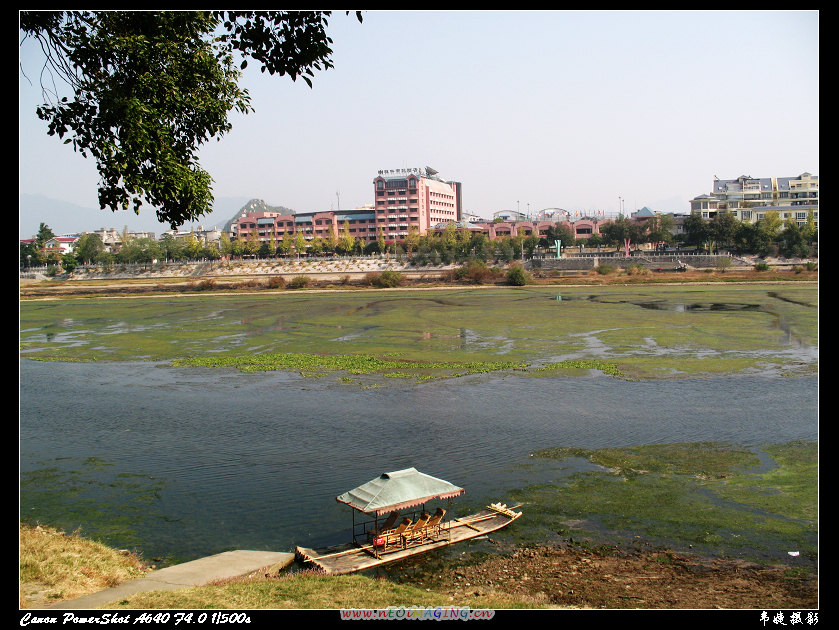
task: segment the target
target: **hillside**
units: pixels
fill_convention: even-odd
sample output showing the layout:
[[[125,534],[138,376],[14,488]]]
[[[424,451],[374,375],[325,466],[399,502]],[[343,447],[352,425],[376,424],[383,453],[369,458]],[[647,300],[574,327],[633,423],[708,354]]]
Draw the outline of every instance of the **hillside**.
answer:
[[[252,212],[276,212],[284,214],[295,214],[294,210],[281,206],[271,206],[261,199],[251,199],[238,210],[224,225],[223,231],[229,232],[231,225],[237,221],[241,217]]]

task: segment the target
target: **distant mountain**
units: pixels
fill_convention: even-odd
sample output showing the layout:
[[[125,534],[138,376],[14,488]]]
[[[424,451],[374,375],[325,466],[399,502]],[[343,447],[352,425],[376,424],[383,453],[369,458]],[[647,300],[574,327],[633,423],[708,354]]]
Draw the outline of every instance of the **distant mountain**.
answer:
[[[30,238],[37,234],[40,224],[44,223],[57,235],[72,233],[85,230],[92,231],[104,226],[123,226],[139,218],[131,212],[112,213],[84,207],[71,203],[48,198],[42,195],[19,193],[19,235],[21,239]]]
[[[261,199],[251,199],[240,208],[224,225],[224,231],[229,231],[231,225],[244,215],[255,212],[277,212],[283,214],[295,214],[294,210],[281,206],[271,206]]]

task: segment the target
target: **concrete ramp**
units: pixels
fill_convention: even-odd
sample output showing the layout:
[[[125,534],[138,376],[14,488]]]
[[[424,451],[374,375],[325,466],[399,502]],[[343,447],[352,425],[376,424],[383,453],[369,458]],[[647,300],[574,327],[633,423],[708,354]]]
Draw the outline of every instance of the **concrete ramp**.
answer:
[[[277,571],[291,564],[295,557],[294,553],[241,550],[235,550],[214,555],[150,572],[144,577],[131,580],[112,588],[49,606],[50,609],[93,609],[137,593],[159,590],[175,590],[188,587],[205,585],[215,580],[241,576],[262,568],[270,567],[272,571]]]

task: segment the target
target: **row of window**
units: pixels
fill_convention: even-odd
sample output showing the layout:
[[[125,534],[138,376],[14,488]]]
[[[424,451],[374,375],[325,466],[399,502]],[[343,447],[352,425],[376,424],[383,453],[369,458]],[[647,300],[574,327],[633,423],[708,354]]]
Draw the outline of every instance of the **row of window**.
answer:
[[[765,219],[766,212],[755,212],[748,210],[734,210],[735,216],[739,215],[739,218],[744,221],[749,221],[754,217],[758,220]],[[809,212],[781,212],[777,214],[781,220],[793,218],[800,223],[808,220],[809,216]],[[716,214],[715,210],[701,212],[702,217],[706,219],[712,218]],[[814,220],[818,221],[818,212],[813,212]]]
[[[416,205],[418,201],[416,198],[408,199],[404,198],[402,199],[390,199],[386,201],[384,200],[377,200],[377,205],[381,206],[388,205],[395,205],[401,202],[404,203],[406,202],[410,204]]]
[[[412,187],[408,189],[387,190],[386,194],[387,196],[404,195],[408,194],[409,192],[413,194],[417,193],[417,187]],[[381,190],[377,190],[376,196],[385,196],[385,191]]]
[[[731,193],[717,195],[720,200],[739,200],[743,199],[750,200],[762,199],[767,200],[775,199],[804,198],[818,198],[818,191],[812,191],[794,192],[780,192],[776,193],[766,192],[758,194],[749,194]]]

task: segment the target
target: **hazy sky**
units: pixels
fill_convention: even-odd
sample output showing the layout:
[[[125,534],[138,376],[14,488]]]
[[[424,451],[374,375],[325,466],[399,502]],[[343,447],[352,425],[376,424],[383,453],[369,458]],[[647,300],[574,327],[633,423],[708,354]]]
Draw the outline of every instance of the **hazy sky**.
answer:
[[[311,89],[302,81],[262,74],[253,63],[242,76],[256,111],[246,116],[232,114],[232,133],[202,149],[202,164],[214,179],[215,196],[254,198],[302,211],[350,208],[373,202],[372,181],[378,170],[431,166],[445,179],[461,181],[465,210],[489,218],[498,210],[536,211],[549,207],[616,212],[622,202],[627,213],[647,205],[655,210],[687,212],[690,198],[710,191],[713,178],[796,176],[806,171],[819,175],[819,13],[815,11],[570,11],[368,11],[362,23],[338,11],[330,19],[335,68],[316,75]],[[35,194],[98,209],[95,166],[46,133],[46,124],[34,114],[40,99],[38,50],[30,41],[21,48],[20,111],[19,192]],[[89,229],[115,224],[102,210],[104,217]],[[147,210],[146,219],[163,231]]]

